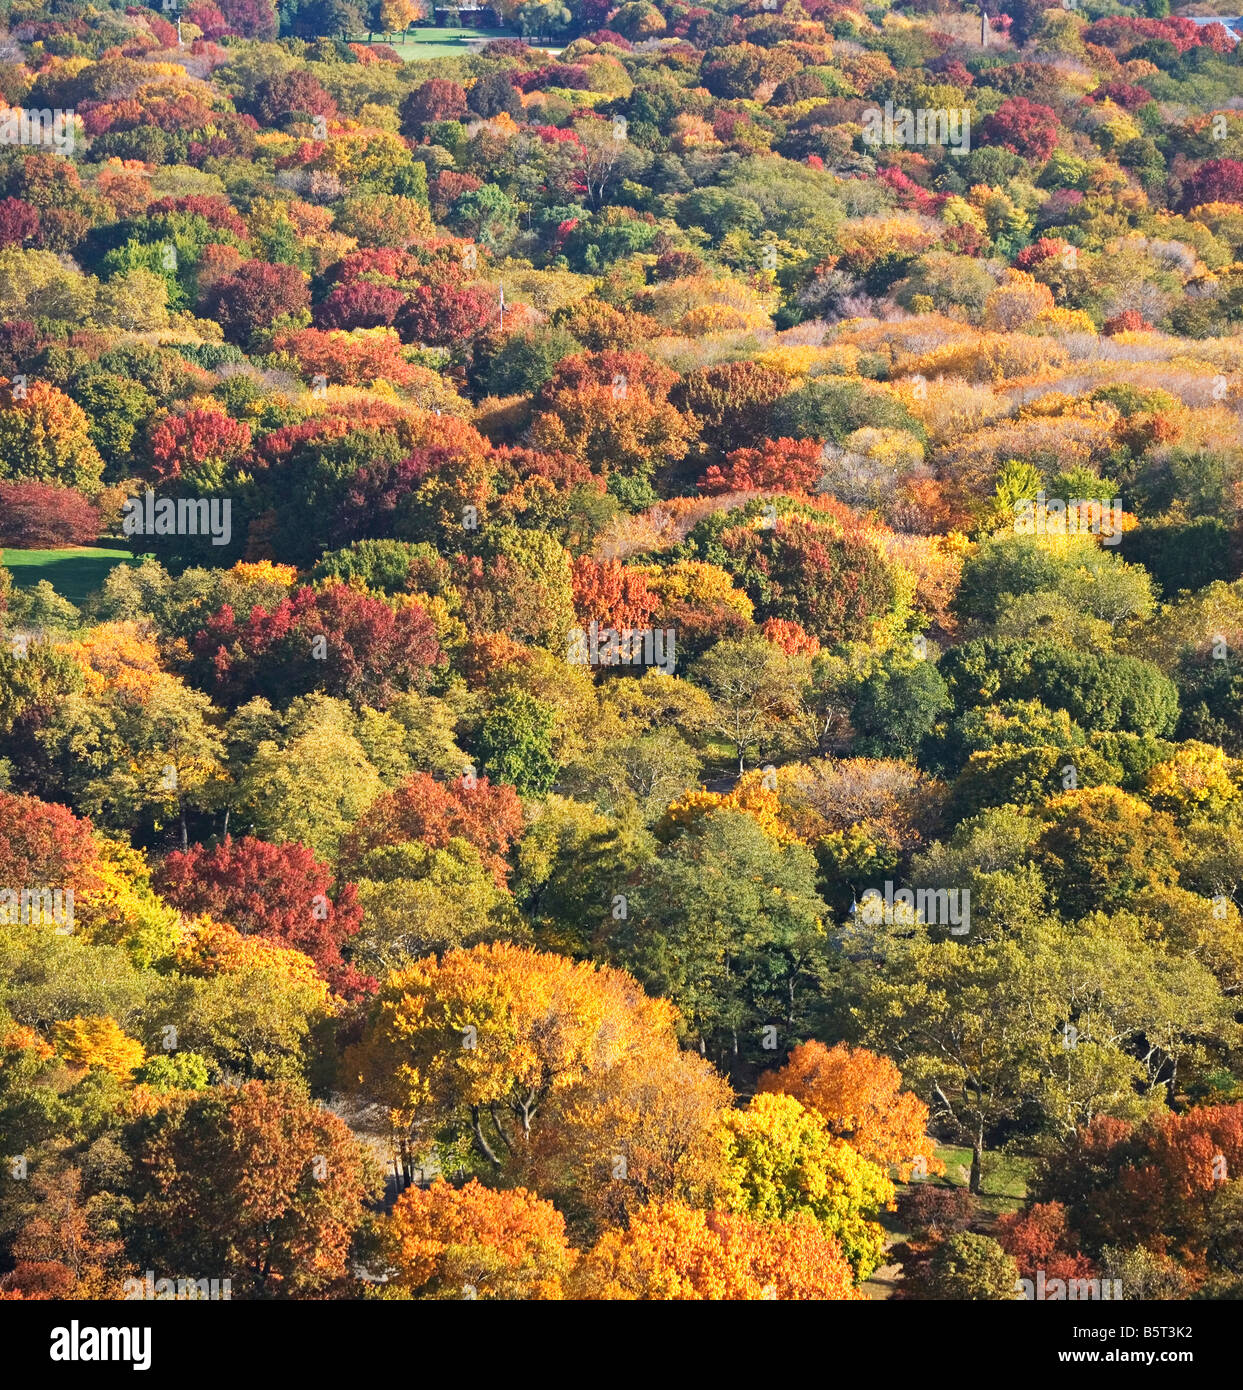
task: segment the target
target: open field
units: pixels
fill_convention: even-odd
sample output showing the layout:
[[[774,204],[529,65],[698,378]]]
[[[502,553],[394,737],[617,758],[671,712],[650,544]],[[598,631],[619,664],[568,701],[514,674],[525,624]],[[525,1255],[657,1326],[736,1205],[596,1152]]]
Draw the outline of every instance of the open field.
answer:
[[[361,38],[354,41],[389,45],[408,62],[438,58],[463,56],[492,40],[518,36],[511,31],[500,29],[429,27],[413,29],[400,36],[389,39],[377,34],[368,39]]]
[[[137,563],[128,550],[96,546],[46,550],[5,549],[0,554],[0,562],[13,573],[14,584],[19,588],[31,588],[42,580],[48,580],[62,597],[79,606],[102,585],[108,574],[118,563]]]

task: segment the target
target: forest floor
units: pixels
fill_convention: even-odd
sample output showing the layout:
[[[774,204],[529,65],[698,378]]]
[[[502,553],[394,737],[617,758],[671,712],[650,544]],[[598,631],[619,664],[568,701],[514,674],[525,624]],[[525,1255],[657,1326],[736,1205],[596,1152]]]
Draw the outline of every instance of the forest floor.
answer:
[[[971,1228],[991,1235],[997,1217],[1006,1212],[1020,1210],[1026,1198],[1028,1183],[1035,1167],[1036,1159],[1004,1153],[991,1153],[984,1156],[982,1190],[977,1202],[977,1216]],[[971,1152],[969,1148],[949,1145],[938,1145],[936,1153],[946,1166],[945,1174],[927,1180],[935,1184],[953,1187],[966,1187],[969,1181]],[[902,1281],[901,1264],[896,1262],[880,1265],[862,1285],[862,1292],[872,1301],[892,1298]],[[882,1213],[879,1219],[886,1230],[886,1250],[890,1249],[908,1239],[910,1233],[902,1229],[895,1213]],[[897,1184],[900,1192],[910,1185]]]

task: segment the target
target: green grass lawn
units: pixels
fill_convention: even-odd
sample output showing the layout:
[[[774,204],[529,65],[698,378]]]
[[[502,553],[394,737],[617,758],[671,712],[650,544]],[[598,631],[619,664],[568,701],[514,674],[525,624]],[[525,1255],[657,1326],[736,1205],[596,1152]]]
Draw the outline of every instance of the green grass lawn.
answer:
[[[979,1201],[981,1210],[996,1215],[1017,1209],[1026,1198],[1028,1182],[1036,1166],[1036,1159],[1001,1152],[993,1153],[986,1152],[983,1159],[982,1188]],[[937,1153],[947,1167],[942,1180],[956,1186],[967,1186],[972,1152],[968,1147],[938,1145]]]
[[[41,580],[47,579],[61,596],[78,606],[101,587],[109,572],[119,563],[138,563],[128,550],[97,546],[47,550],[6,549],[0,552],[0,562],[11,571],[15,587],[32,588]]]
[[[453,28],[447,27],[416,28],[390,40],[379,34],[374,35],[373,43],[386,43],[406,61],[417,61],[435,58],[463,56],[490,40],[518,36],[510,31],[499,29]],[[365,36],[353,41],[368,42]]]

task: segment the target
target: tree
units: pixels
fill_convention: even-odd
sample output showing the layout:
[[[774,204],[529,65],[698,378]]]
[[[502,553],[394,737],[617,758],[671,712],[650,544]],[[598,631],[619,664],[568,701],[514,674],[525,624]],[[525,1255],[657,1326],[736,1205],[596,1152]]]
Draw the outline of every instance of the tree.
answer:
[[[58,1155],[32,1172],[24,1184],[29,1195],[14,1214],[19,1222],[10,1247],[17,1265],[0,1280],[0,1298],[64,1299],[114,1296],[124,1259],[124,1247],[108,1212],[110,1193],[86,1191],[81,1168],[65,1164]]]
[[[772,528],[757,530],[750,526],[733,526],[721,536],[728,567],[754,602],[757,614],[793,620],[825,644],[872,640],[877,623],[891,614],[897,598],[896,574],[874,538],[858,525],[845,526],[833,520],[791,515],[780,517]]]
[[[524,36],[538,38],[559,37],[573,21],[571,9],[559,0],[528,0],[528,3],[520,4],[515,13],[520,28]]]
[[[351,330],[393,326],[399,313],[407,303],[407,293],[394,287],[360,280],[335,285],[314,308],[314,321],[317,327],[324,330]]]
[[[348,872],[362,870],[371,851],[413,840],[434,849],[445,849],[454,837],[461,837],[477,849],[499,888],[505,888],[509,869],[504,859],[523,824],[521,803],[511,787],[491,784],[487,777],[464,777],[452,783],[440,783],[426,773],[417,773],[376,801],[367,813],[358,818],[341,846],[340,865]]]
[[[883,1169],[896,1168],[900,1181],[909,1181],[910,1172],[919,1157],[927,1174],[943,1171],[943,1163],[936,1157],[934,1141],[927,1136],[928,1108],[915,1094],[902,1088],[901,1073],[891,1060],[864,1049],[837,1043],[831,1050],[816,1040],[796,1045],[783,1067],[762,1074],[757,1085],[758,1092],[791,1095],[825,1122],[830,1132]]]
[[[315,1297],[347,1278],[350,1244],[375,1184],[368,1156],[342,1120],[312,1101],[294,1083],[249,1083],[170,1097],[167,1106],[136,1125],[129,1145],[135,1166],[136,1184],[131,1250],[172,1273],[196,1277],[204,1270],[231,1279],[235,1293],[253,1297]]]
[[[7,197],[0,201],[0,246],[11,246],[22,247],[30,245],[34,242],[39,230],[40,218],[37,210],[19,198]]]
[[[607,1232],[585,1258],[575,1280],[579,1296],[598,1299],[665,1300],[857,1299],[853,1276],[835,1240],[810,1221],[796,1223],[760,1222],[744,1216],[696,1209],[674,1203],[656,1203],[636,1214],[627,1228]]]
[[[495,702],[484,718],[476,738],[485,771],[497,781],[513,786],[520,795],[538,795],[551,790],[560,768],[552,750],[557,713],[551,706],[519,690]]]
[[[1155,607],[1151,577],[1141,568],[1120,561],[1089,536],[1043,537],[1001,533],[982,540],[964,562],[961,585],[953,603],[958,614],[995,622],[1009,597],[1052,591],[1065,597],[1075,608],[1115,625],[1126,619],[1147,617]]]
[[[100,529],[99,513],[87,499],[73,489],[52,483],[30,482],[0,483],[0,545],[22,548],[50,549],[84,545],[97,539]]]
[[[270,327],[277,318],[310,308],[310,296],[304,273],[295,266],[251,260],[242,263],[235,271],[216,280],[208,290],[204,306],[205,312],[219,323],[231,341],[247,347],[256,331]]]
[[[1183,206],[1190,210],[1202,204],[1223,202],[1236,203],[1243,199],[1243,160],[1228,158],[1207,160],[1200,164],[1185,182],[1183,188]]]
[[[90,419],[76,402],[45,380],[34,380],[20,393],[7,386],[0,386],[0,479],[30,480],[72,487],[91,498],[99,493],[104,463],[90,439]]]
[[[383,1247],[396,1270],[388,1285],[422,1298],[553,1300],[563,1297],[563,1286],[575,1257],[567,1242],[564,1219],[554,1206],[522,1188],[497,1192],[474,1180],[457,1189],[438,1178],[426,1190],[410,1186],[397,1200],[383,1230]]]
[[[824,470],[822,446],[815,440],[778,439],[764,441],[756,448],[737,448],[728,453],[724,467],[713,463],[698,482],[700,490],[710,495],[749,490],[760,490],[793,493],[813,491]]]
[[[496,525],[489,527],[476,555],[458,557],[454,579],[462,595],[462,616],[472,630],[504,633],[517,641],[534,644],[565,659],[574,614],[570,555],[555,536],[514,526]]]
[[[1227,580],[1232,572],[1229,531],[1219,517],[1205,516],[1188,522],[1176,521],[1150,523],[1123,536],[1119,548],[1126,559],[1142,566],[1151,574],[1167,597],[1174,598],[1182,591],[1198,591],[1215,581]]]
[[[1057,144],[1059,136],[1057,116],[1051,108],[1019,96],[1010,97],[991,115],[985,118],[982,129],[984,139],[1025,157],[1042,162],[1047,159]]]
[[[485,74],[477,79],[466,94],[467,107],[473,112],[487,120],[504,114],[515,118],[521,115],[522,109],[521,99],[507,72],[498,71]]]
[[[936,1243],[929,1259],[918,1271],[910,1289],[904,1291],[907,1296],[936,1300],[1011,1301],[1020,1297],[1017,1264],[992,1237],[969,1232],[957,1232]]]
[[[362,916],[353,884],[345,884],[331,897],[333,872],[308,847],[294,842],[274,846],[249,836],[236,841],[228,836],[211,851],[200,845],[170,854],[159,867],[156,880],[160,893],[184,912],[207,913],[236,927],[240,931],[292,946],[310,957],[329,981],[340,987],[344,972],[340,947],[360,929]]]
[[[637,1211],[652,1201],[678,1201],[699,1207],[716,1205],[725,1192],[727,1180],[720,1126],[734,1099],[727,1082],[703,1059],[662,1041],[629,1059],[552,1096],[532,1148],[535,1184],[566,1212],[577,1235],[596,1235],[611,1225],[627,1225]]]
[[[945,653],[937,666],[958,709],[962,710],[998,700],[1037,700],[1053,709],[1064,709],[1077,724],[1092,732],[1117,730],[1135,734],[1162,736],[1174,731],[1179,717],[1179,694],[1175,684],[1148,661],[1111,652],[1083,652],[1062,649],[1046,642],[987,638],[971,640]]]
[[[361,6],[353,0],[306,0],[302,4],[291,7],[293,19],[288,22],[282,14],[282,23],[287,23],[297,37],[313,40],[323,35],[342,37],[358,33],[365,28]]]
[[[113,372],[95,372],[80,385],[74,384],[74,397],[90,417],[90,438],[105,460],[107,480],[114,481],[130,470],[133,442],[140,428],[157,411],[156,397],[139,383]]]
[[[399,115],[402,133],[416,138],[425,126],[440,121],[455,120],[466,112],[466,93],[458,83],[447,79],[436,78],[425,82],[412,89],[402,100],[399,107]]]
[[[79,820],[64,806],[44,802],[34,798],[0,791],[0,883],[9,886],[61,885],[75,887],[89,881],[92,862],[98,854],[90,822]]]
[[[739,772],[744,771],[748,756],[763,756],[802,738],[804,748],[810,732],[806,708],[811,672],[808,658],[789,654],[758,636],[736,641],[719,641],[695,666],[695,678],[713,698],[713,728],[731,743],[738,759]]]
[[[857,430],[866,427],[904,430],[919,439],[922,435],[920,426],[895,396],[869,383],[818,376],[776,401],[772,408],[772,436],[799,439],[829,440],[840,443]]]
[[[157,671],[137,687],[121,682],[95,696],[73,694],[62,700],[38,732],[38,740],[54,770],[54,774],[75,805],[107,825],[132,831],[145,814],[158,821],[170,813],[179,821],[183,848],[188,844],[188,814],[191,808],[213,808],[224,781],[223,750],[209,699],[177,678]]]
[[[849,717],[858,737],[857,751],[864,756],[878,757],[887,755],[915,759],[920,752],[924,740],[932,731],[938,720],[952,709],[947,688],[934,663],[926,660],[887,662],[875,670],[861,684]]]
[[[740,361],[699,368],[684,377],[673,394],[674,403],[681,409],[691,412],[701,421],[701,437],[708,446],[723,453],[749,448],[764,449],[771,433],[771,404],[789,391],[791,382],[785,374],[753,362]]]
[[[465,288],[445,284],[437,286],[418,285],[392,321],[404,343],[420,343],[434,347],[446,347],[458,354],[464,354],[474,340],[498,322],[499,300],[493,290],[480,286]]]
[[[114,1018],[104,1017],[77,1017],[58,1022],[53,1029],[53,1037],[58,1052],[70,1066],[88,1068],[99,1067],[121,1080],[131,1080],[134,1070],[144,1062],[145,1050],[141,1042],[126,1035]]]
[[[277,15],[271,0],[218,0],[218,7],[233,31],[244,37],[271,40],[277,36]]]
[[[1058,901],[1064,911],[1077,917],[1097,907],[1121,906],[1144,887],[1174,882],[1182,859],[1182,842],[1173,820],[1166,812],[1154,811],[1140,799],[1111,786],[1068,791],[1050,802],[1046,812],[1046,827],[1038,843],[1038,851],[1045,859],[1050,879],[1058,884]]]
[[[447,221],[457,234],[470,239],[493,254],[499,254],[509,245],[517,229],[518,206],[499,186],[489,182],[476,189],[464,190],[453,202],[448,212]]]
[[[535,392],[553,376],[557,364],[564,358],[580,350],[580,341],[562,326],[541,326],[536,328],[506,335],[488,364],[487,387],[489,394],[502,397]]]
[[[572,452],[606,477],[616,473],[627,478],[650,478],[659,468],[679,462],[687,454],[697,423],[694,417],[678,411],[666,398],[674,377],[640,353],[607,351],[564,359],[537,398],[538,412],[532,426],[532,440],[540,449]]]
[[[613,559],[600,563],[584,555],[575,557],[571,565],[575,614],[583,627],[594,621],[603,629],[624,630],[641,630],[647,628],[659,604],[659,597],[652,591],[645,572],[636,568],[624,567]]]
[[[358,901],[363,913],[363,927],[350,944],[350,957],[357,969],[379,975],[434,953],[500,939],[526,943],[531,935],[508,893],[499,888],[477,849],[460,836],[453,836],[444,849],[433,849],[415,840],[379,848],[364,857],[357,879]]]
[[[236,813],[258,838],[275,843],[300,842],[324,859],[334,858],[342,837],[384,790],[384,784],[340,706],[331,701],[319,702],[299,713],[284,730],[271,728],[262,717],[272,714],[265,701],[259,701],[261,726],[257,737],[250,737],[243,725],[254,706],[243,706],[229,731],[240,766],[237,773]]]
[[[765,1221],[810,1217],[834,1236],[859,1281],[867,1278],[881,1261],[885,1241],[881,1227],[868,1218],[894,1202],[894,1187],[885,1172],[842,1142],[832,1138],[820,1117],[804,1108],[792,1096],[767,1093],[756,1095],[745,1110],[729,1110],[723,1121],[728,1176],[726,1201],[730,1208]]]
[[[560,1093],[654,1048],[672,1045],[673,1010],[665,1001],[648,998],[634,979],[620,972],[495,942],[430,958],[392,973],[381,985],[360,1043],[347,1054],[347,1067],[367,1095],[393,1110],[407,1156],[446,1126],[467,1146],[474,1161],[495,1175],[525,1180],[533,1143],[549,1102]]]
[[[861,967],[855,988],[860,991],[859,1007],[865,1041],[892,1051],[902,1060],[904,1079],[928,1100],[935,1120],[951,1125],[972,1148],[970,1191],[980,1193],[984,1150],[991,1127],[1016,1112],[1024,1101],[1033,1060],[1055,1038],[1064,1016],[1047,989],[1035,989],[1029,958],[1020,940],[1006,940],[974,945],[932,939],[927,930],[916,928],[911,936],[892,941],[881,969]],[[870,949],[863,941],[845,945],[850,955]]]
[[[249,449],[252,437],[250,427],[243,421],[238,421],[218,410],[192,409],[184,413],[166,416],[152,432],[149,445],[153,472],[158,482],[171,482],[183,477],[208,489],[219,489],[224,481],[226,467]]]
[[[338,114],[337,104],[314,76],[307,70],[292,69],[287,72],[274,74],[260,81],[249,104],[250,112],[265,126],[278,127],[291,120],[306,123],[316,116],[334,121]]]
[[[665,32],[666,25],[663,17],[658,9],[644,0],[636,0],[625,5],[617,12],[612,21],[616,26],[616,32],[633,41],[656,37]]]
[[[685,1017],[685,1031],[701,1051],[734,1068],[761,1060],[766,1027],[788,1037],[806,1031],[814,1019],[825,960],[824,905],[817,892],[814,856],[801,844],[778,844],[749,813],[720,808],[697,819],[663,853],[644,866],[629,893],[626,917],[613,925],[606,945],[611,958],[635,972],[650,989],[673,1000]]]
[[[1193,1106],[1180,1115],[1158,1112],[1139,1125],[1101,1116],[1069,1137],[1057,1159],[1042,1170],[1036,1196],[1065,1204],[1067,1223],[1080,1234],[1086,1253],[1103,1255],[1112,1247],[1114,1263],[1123,1250],[1138,1246],[1158,1254],[1173,1253],[1196,1283],[1203,1279],[1205,1256],[1211,1249],[1220,1268],[1237,1197],[1238,1173],[1243,1170],[1243,1105]]]
[[[381,381],[397,386],[412,386],[425,383],[430,387],[440,387],[440,379],[407,361],[399,338],[395,330],[382,327],[376,330],[348,334],[308,328],[294,334],[280,335],[274,340],[275,350],[290,352],[308,377],[323,376],[329,384],[346,386],[372,386]]]
[[[1020,1277],[1036,1280],[1038,1270],[1043,1272],[1046,1279],[1090,1278],[1095,1272],[1094,1262],[1078,1252],[1079,1238],[1069,1227],[1065,1207],[1059,1202],[1044,1203],[1036,1202],[1025,1211],[1003,1213],[997,1222],[997,1238],[1005,1251],[1016,1261]]]
[[[427,206],[426,174],[421,164],[410,164],[402,180],[412,189],[410,193],[373,192],[361,190],[353,193],[343,201],[335,219],[335,230],[357,239],[361,247],[370,248],[405,248],[430,238],[434,234]],[[382,150],[393,163],[404,154],[404,147],[391,138],[382,145]]]
[[[408,599],[395,610],[390,604],[338,583],[319,590],[303,587],[268,609],[256,605],[242,621],[226,603],[193,639],[193,668],[201,681],[234,705],[261,693],[283,700],[315,690],[383,709],[402,691],[425,688],[435,667],[445,664],[432,620],[420,604]]]

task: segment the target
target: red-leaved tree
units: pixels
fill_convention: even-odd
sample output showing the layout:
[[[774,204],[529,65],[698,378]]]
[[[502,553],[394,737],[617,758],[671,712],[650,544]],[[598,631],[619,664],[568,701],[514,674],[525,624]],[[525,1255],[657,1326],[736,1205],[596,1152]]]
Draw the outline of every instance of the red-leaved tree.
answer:
[[[490,869],[499,888],[507,886],[508,867],[504,857],[524,826],[521,802],[511,786],[491,784],[486,776],[442,783],[425,773],[417,773],[375,802],[353,826],[341,843],[340,866],[343,873],[355,873],[364,856],[376,848],[414,840],[433,848],[445,848],[454,836],[463,838],[480,852],[483,863]]]
[[[404,342],[443,347],[461,351],[483,332],[497,324],[499,313],[498,300],[491,290],[477,286],[463,289],[448,285],[431,286],[423,285],[415,290],[395,319],[395,326]]]
[[[153,474],[158,481],[170,481],[188,474],[191,478],[231,462],[250,447],[252,435],[248,424],[234,419],[218,409],[192,409],[181,415],[168,415],[152,432],[150,443]]]
[[[760,448],[738,448],[727,455],[725,466],[711,465],[699,481],[700,490],[710,495],[749,490],[759,490],[795,493],[813,491],[823,471],[821,442],[813,439],[799,440],[781,438],[765,441]]]
[[[1058,143],[1058,123],[1056,115],[1050,107],[1016,96],[1007,99],[998,110],[986,118],[982,127],[982,134],[986,142],[1000,145],[1023,157],[1040,161],[1046,160]]]
[[[391,327],[408,300],[406,294],[397,288],[361,280],[337,284],[313,311],[314,324],[321,329],[343,329]]]
[[[32,481],[0,482],[0,546],[41,549],[51,549],[87,544],[95,541],[99,534],[100,521],[98,511],[83,495],[71,488],[55,484]]]
[[[660,605],[660,598],[651,591],[646,575],[639,570],[625,567],[615,560],[597,562],[588,556],[579,556],[572,561],[571,570],[574,607],[579,622],[585,626],[594,619],[603,628],[636,630],[648,627],[652,616]]]
[[[1230,158],[1205,160],[1188,178],[1183,185],[1183,206],[1188,209],[1205,203],[1220,202],[1243,204],[1243,161]]]
[[[90,822],[78,818],[65,806],[0,791],[0,886],[13,889],[73,887],[89,881],[92,866],[98,852]]]
[[[269,610],[257,605],[244,619],[225,604],[193,639],[192,666],[197,680],[227,702],[240,703],[259,694],[280,703],[315,690],[383,710],[399,692],[426,688],[432,669],[445,662],[431,618],[420,604],[408,599],[395,611],[390,604],[338,583],[318,591],[304,586]]]
[[[326,979],[347,998],[370,990],[375,984],[342,961],[341,946],[361,927],[362,915],[353,884],[346,884],[333,893],[333,871],[308,847],[295,841],[274,845],[250,836],[235,840],[228,836],[211,850],[200,844],[169,854],[156,871],[156,887],[172,904],[189,913],[206,913],[246,934],[257,935],[301,951],[312,959]]]
[[[231,341],[246,346],[255,331],[269,326],[280,316],[294,313],[309,306],[309,291],[304,274],[295,266],[251,260],[244,262],[232,273],[214,282],[207,293],[204,308],[207,315],[217,321]]]

